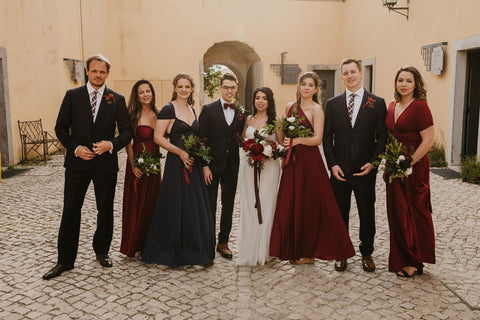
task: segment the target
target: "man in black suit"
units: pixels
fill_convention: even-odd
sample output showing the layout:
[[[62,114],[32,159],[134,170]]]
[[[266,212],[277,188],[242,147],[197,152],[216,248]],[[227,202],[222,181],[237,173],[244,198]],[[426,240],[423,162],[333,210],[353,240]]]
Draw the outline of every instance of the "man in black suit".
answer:
[[[376,170],[372,164],[384,150],[387,138],[387,130],[385,126],[386,108],[384,99],[374,95],[363,88],[362,83],[362,74],[360,61],[349,58],[341,62],[341,76],[346,88],[345,92],[328,100],[326,105],[323,144],[324,151],[328,166],[331,172],[331,181],[334,192],[347,229],[349,228],[349,214],[351,202],[351,194],[353,189],[358,209],[360,222],[360,244],[359,248],[362,255],[362,263],[364,271],[371,272],[375,271],[375,264],[372,258],[375,230],[375,212],[374,208],[375,198]],[[345,271],[347,264],[347,260],[337,260],[335,264],[336,271]]]
[[[207,142],[211,149],[212,160],[209,165],[205,165],[203,169],[211,206],[215,221],[216,214],[218,187],[220,183],[221,189],[221,202],[222,206],[220,224],[220,231],[218,237],[217,251],[225,258],[232,259],[233,255],[228,246],[228,242],[232,224],[232,217],[238,177],[239,163],[239,146],[236,138],[242,132],[245,120],[242,114],[236,110],[234,99],[238,89],[237,80],[232,74],[226,73],[221,80],[219,89],[221,93],[221,98],[213,103],[203,106],[199,119],[200,123],[200,136],[207,138]]]
[[[87,59],[86,68],[88,83],[84,86],[67,91],[60,108],[55,128],[56,135],[66,149],[65,168],[64,205],[58,239],[58,255],[57,264],[43,276],[43,280],[59,276],[65,271],[73,269],[78,249],[81,214],[81,210],[90,181],[93,181],[98,212],[97,217],[97,227],[93,240],[93,246],[97,259],[103,267],[112,267],[112,262],[108,255],[113,233],[113,207],[118,168],[117,152],[125,146],[132,138],[133,134],[124,97],[109,89],[104,85],[110,70],[110,62],[101,55],[97,54]],[[115,136],[117,126],[119,135]]]

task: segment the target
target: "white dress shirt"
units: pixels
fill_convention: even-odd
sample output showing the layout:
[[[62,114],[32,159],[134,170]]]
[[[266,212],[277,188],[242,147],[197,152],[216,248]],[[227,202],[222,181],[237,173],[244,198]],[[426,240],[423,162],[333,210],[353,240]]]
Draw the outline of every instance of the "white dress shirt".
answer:
[[[221,96],[220,100],[222,107],[222,109],[224,113],[225,119],[228,125],[231,125],[235,116],[235,109],[228,108],[226,109],[223,107],[225,102],[226,103],[227,103]],[[234,103],[233,100],[232,103]]]
[[[94,91],[97,91],[97,97],[95,109],[95,113],[93,118],[93,122],[95,122],[102,99],[103,95],[106,86],[105,84],[97,90],[98,89],[93,88],[89,82],[88,81],[86,85],[89,97],[90,106],[91,106],[92,96]],[[78,156],[77,151],[80,146],[80,145],[75,148],[74,153],[77,158]],[[113,145],[111,141],[109,141],[111,146],[110,150],[109,151],[111,154],[113,151]]]
[[[361,104],[365,90],[362,85],[360,89],[355,92],[352,92],[347,89],[346,90],[346,99],[347,107],[350,99],[350,95],[353,93],[355,94],[354,107],[352,117],[352,122],[351,124],[353,128],[359,111],[361,106]]]

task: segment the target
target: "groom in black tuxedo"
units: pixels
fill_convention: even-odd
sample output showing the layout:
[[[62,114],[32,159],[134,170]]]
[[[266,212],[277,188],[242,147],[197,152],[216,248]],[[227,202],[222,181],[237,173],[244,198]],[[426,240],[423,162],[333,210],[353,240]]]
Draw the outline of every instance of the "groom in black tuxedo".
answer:
[[[237,140],[237,136],[242,132],[245,120],[243,114],[239,113],[236,109],[234,101],[238,88],[237,80],[232,74],[226,73],[221,79],[220,86],[221,98],[214,102],[204,106],[199,117],[200,125],[200,136],[208,139],[206,140],[211,149],[212,160],[209,164],[204,166],[203,170],[209,196],[210,203],[215,222],[217,202],[218,186],[221,186],[221,208],[220,231],[218,237],[217,251],[225,258],[232,259],[233,257],[232,253],[228,246],[229,237],[232,226],[232,217],[239,170],[239,146]]]
[[[328,166],[331,172],[331,181],[334,192],[347,229],[349,228],[349,214],[351,202],[351,194],[353,189],[357,205],[360,223],[360,244],[359,248],[362,255],[362,263],[364,271],[371,272],[375,271],[375,264],[372,257],[375,232],[375,211],[374,207],[375,199],[376,170],[372,163],[377,159],[378,155],[384,152],[387,138],[387,130],[385,126],[386,106],[383,98],[374,95],[363,88],[362,83],[362,74],[360,61],[351,58],[341,61],[341,77],[346,88],[345,92],[327,101],[325,112],[325,121],[323,141],[323,147]],[[347,260],[340,260],[335,262],[335,270],[344,271],[347,265]]]
[[[78,249],[81,214],[81,210],[87,189],[92,180],[94,185],[97,208],[97,227],[93,240],[93,246],[97,259],[103,267],[112,267],[112,262],[108,255],[113,233],[113,207],[118,168],[117,152],[130,142],[133,134],[124,97],[109,89],[104,85],[109,74],[110,62],[101,55],[97,54],[87,59],[86,68],[88,83],[84,86],[67,91],[60,108],[55,128],[56,135],[66,149],[65,168],[64,205],[58,239],[58,255],[57,264],[43,276],[43,280],[56,277],[68,270],[73,269]],[[117,127],[119,134],[115,136]]]

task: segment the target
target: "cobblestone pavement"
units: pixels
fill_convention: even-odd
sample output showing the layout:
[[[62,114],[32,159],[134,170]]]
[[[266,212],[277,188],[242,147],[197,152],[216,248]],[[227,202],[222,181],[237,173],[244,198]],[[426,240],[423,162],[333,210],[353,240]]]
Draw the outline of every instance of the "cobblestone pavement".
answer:
[[[314,265],[293,265],[274,259],[264,266],[250,267],[237,267],[235,263],[217,256],[214,265],[207,269],[200,267],[167,268],[163,266],[145,265],[135,258],[127,258],[119,253],[121,229],[121,206],[124,172],[120,171],[115,206],[115,228],[111,254],[115,267],[108,269],[101,268],[95,259],[91,243],[96,222],[93,189],[89,188],[84,205],[79,253],[74,269],[46,282],[40,278],[56,262],[56,240],[62,208],[64,174],[62,155],[56,155],[45,165],[35,166],[29,171],[0,182],[0,319],[199,319],[459,319],[480,319],[480,218],[480,186],[463,183],[459,180],[446,180],[435,174],[431,174],[432,196],[436,233],[437,265],[427,265],[424,275],[408,279],[399,278],[386,270],[389,246],[383,181],[377,181],[377,229],[375,258],[378,268],[373,274],[362,271],[359,253],[349,261],[348,270],[342,274],[333,270],[333,262],[316,261]],[[239,205],[237,198],[231,244],[235,255],[237,242]],[[358,221],[355,210],[352,214],[351,234],[354,245],[358,248]],[[121,153],[121,163],[124,168],[125,153]]]

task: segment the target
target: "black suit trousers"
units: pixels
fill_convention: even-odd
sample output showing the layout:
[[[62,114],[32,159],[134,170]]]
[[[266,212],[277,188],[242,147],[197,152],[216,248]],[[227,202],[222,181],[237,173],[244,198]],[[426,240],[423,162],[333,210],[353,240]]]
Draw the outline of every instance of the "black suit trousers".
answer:
[[[232,225],[232,218],[234,205],[234,201],[238,179],[238,170],[234,170],[228,163],[221,174],[213,174],[212,182],[207,188],[211,207],[214,216],[212,221],[216,221],[216,214],[218,190],[219,184],[221,188],[221,204],[222,206],[220,222],[220,231],[218,235],[218,243],[228,243]]]
[[[64,199],[64,205],[58,239],[58,263],[62,264],[73,265],[77,255],[78,248],[81,217],[81,211],[89,184],[93,180],[97,209],[97,226],[93,240],[93,246],[95,254],[108,254],[113,236],[113,207],[116,183],[117,181],[117,172],[104,174],[83,170],[78,170],[67,168],[65,174]]]
[[[372,254],[374,250],[374,237],[376,232],[375,223],[375,195],[376,171],[372,170],[367,176],[361,176],[345,175],[346,181],[339,181],[332,174],[331,180],[336,199],[346,226],[349,230],[349,215],[351,204],[351,195],[353,190],[359,214],[360,226],[359,234],[360,242],[359,248],[362,256],[368,256]]]

